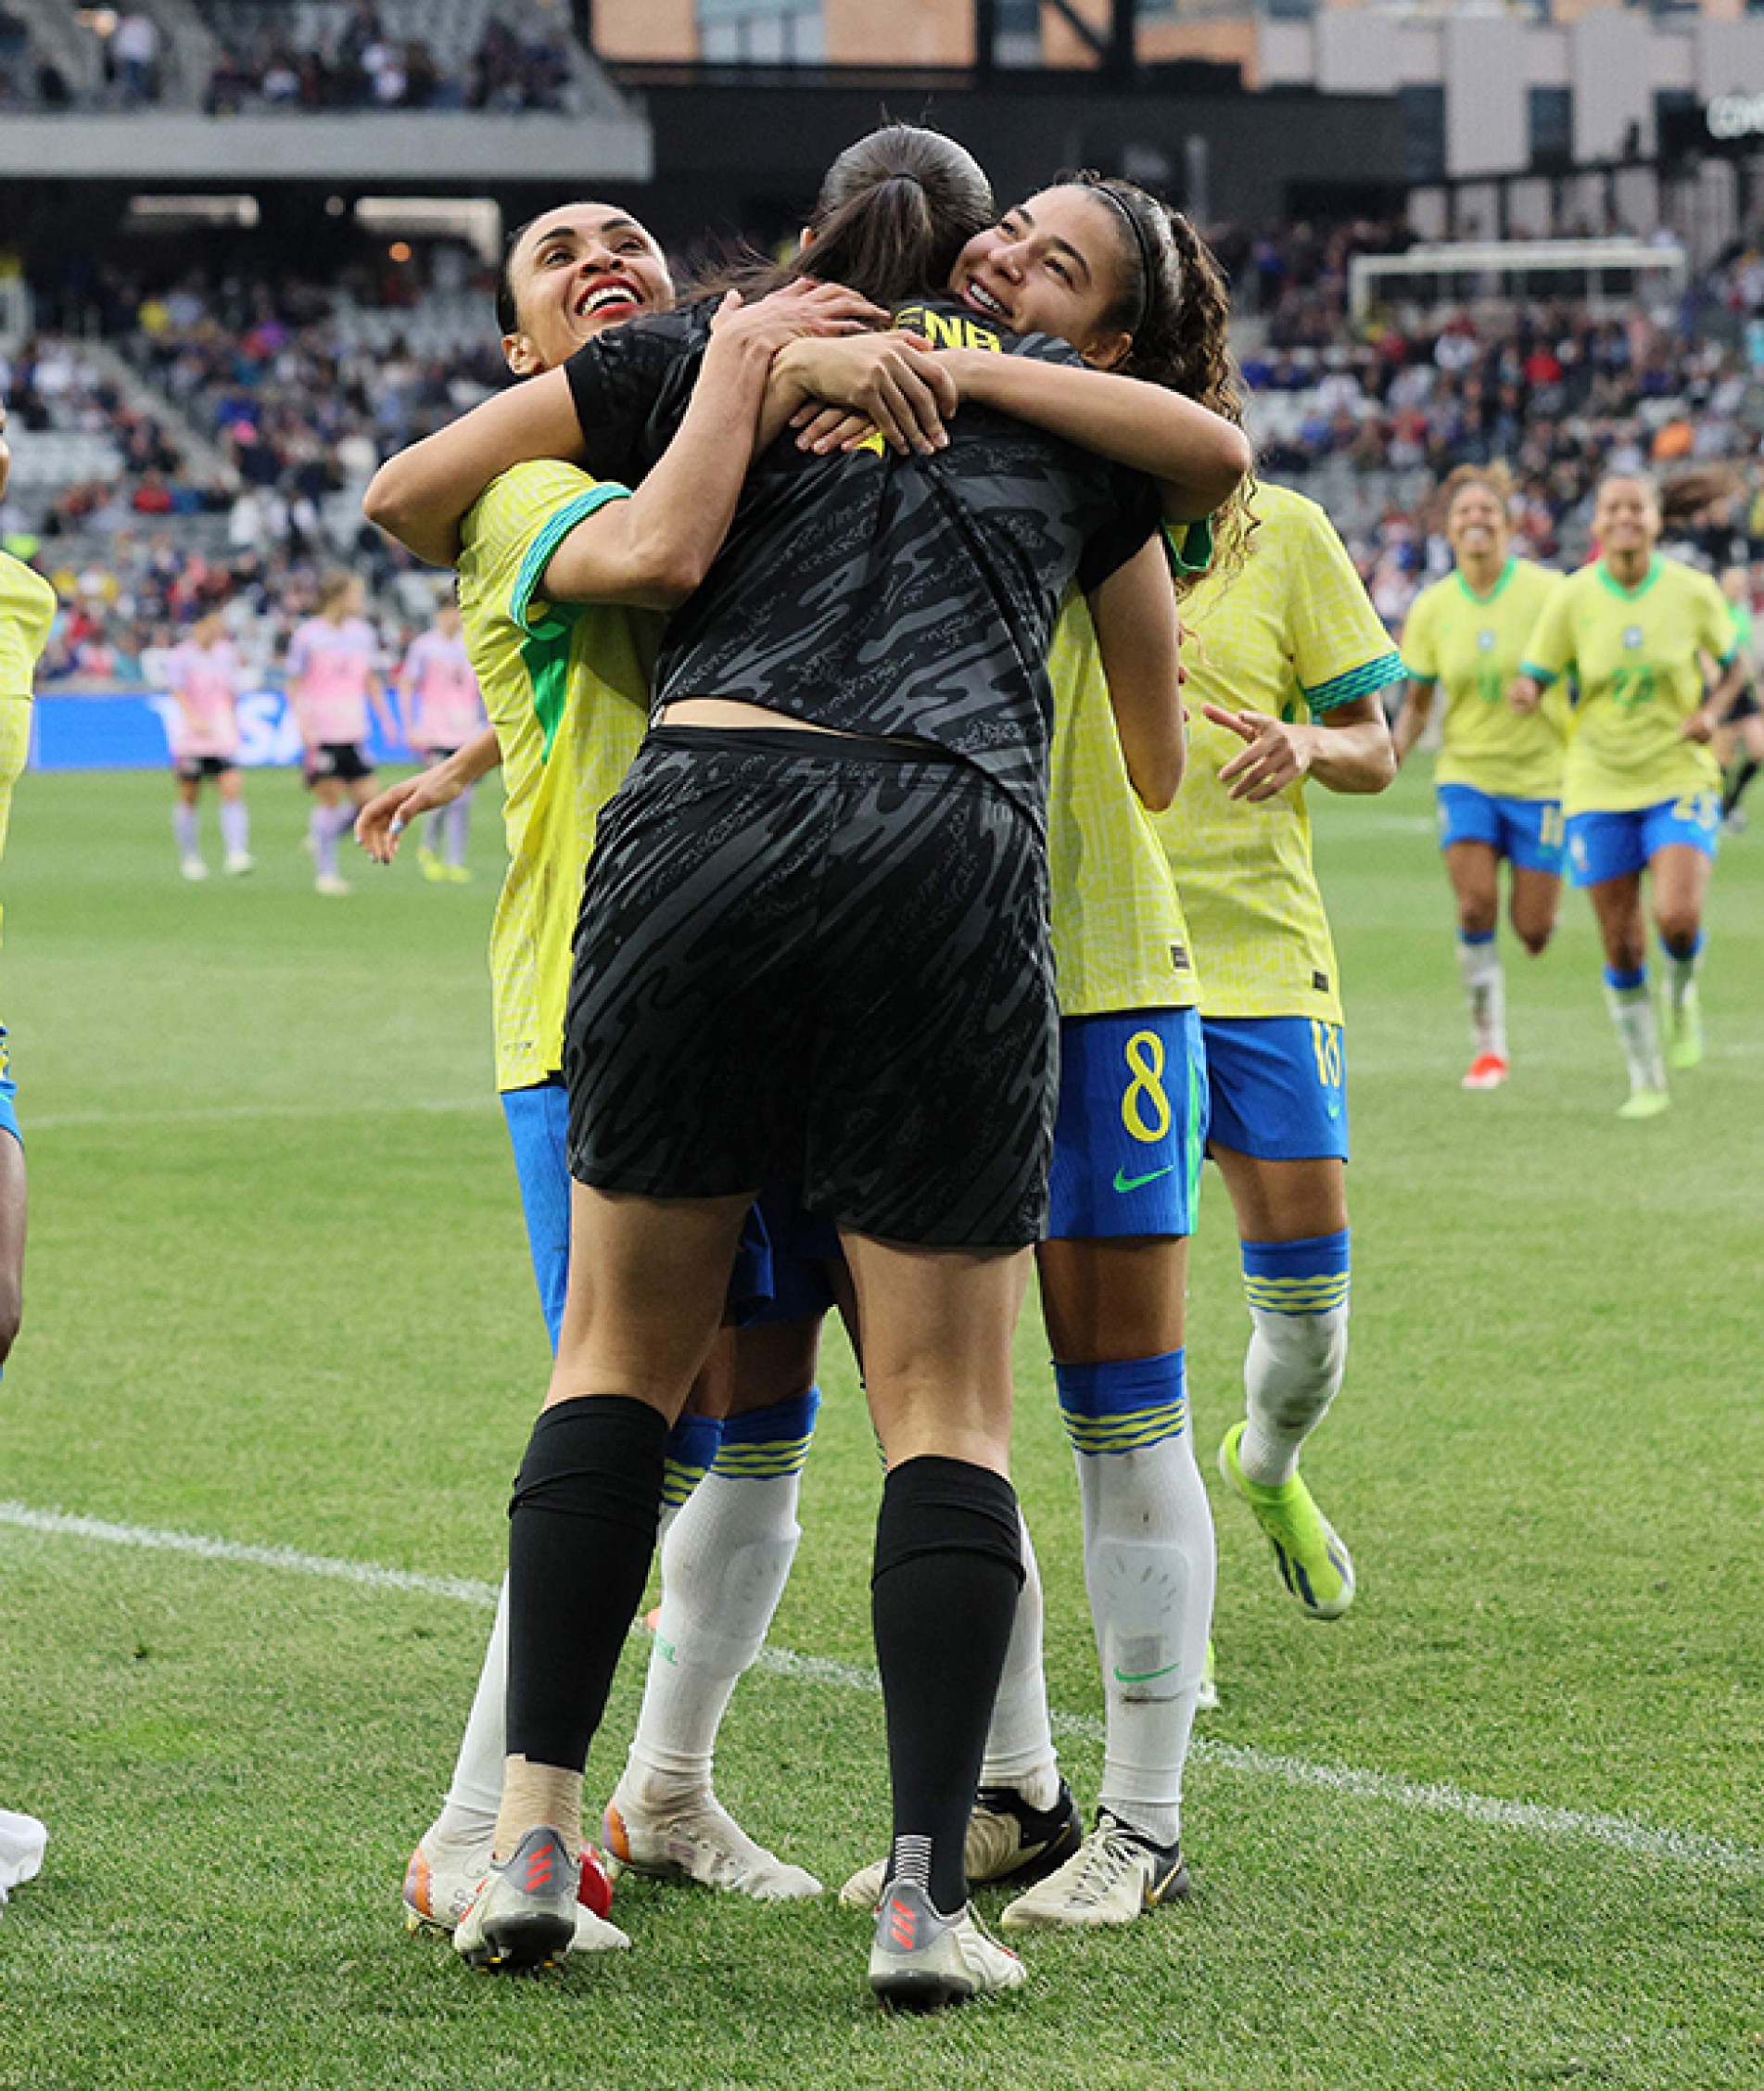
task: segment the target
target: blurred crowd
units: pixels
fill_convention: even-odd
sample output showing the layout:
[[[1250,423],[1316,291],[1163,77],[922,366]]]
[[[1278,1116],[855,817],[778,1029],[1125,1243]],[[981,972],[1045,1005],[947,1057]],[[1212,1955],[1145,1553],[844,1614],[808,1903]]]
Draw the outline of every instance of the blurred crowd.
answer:
[[[129,389],[108,381],[77,343],[44,337],[0,363],[0,381],[16,430],[73,429],[108,437],[113,468],[44,489],[19,485],[0,514],[0,536],[44,566],[73,608],[45,665],[48,675],[124,673],[159,629],[186,620],[206,591],[232,586],[273,626],[324,565],[344,558],[364,574],[389,620],[425,615],[430,583],[361,520],[360,495],[382,458],[462,412],[507,379],[491,331],[489,273],[465,281],[456,255],[453,334],[440,339],[418,274],[361,269],[321,285],[235,277],[151,291],[108,277],[84,310],[142,383]],[[1454,463],[1504,458],[1516,475],[1516,533],[1532,556],[1559,562],[1581,555],[1593,486],[1608,469],[1651,469],[1664,481],[1672,518],[1720,564],[1764,556],[1764,505],[1751,491],[1764,430],[1764,251],[1737,249],[1674,301],[1608,316],[1568,299],[1441,311],[1418,323],[1382,311],[1312,338],[1318,302],[1339,293],[1352,239],[1313,245],[1302,229],[1233,255],[1247,307],[1264,306],[1264,322],[1245,326],[1241,362],[1263,472],[1319,497],[1339,522],[1392,630],[1446,559],[1429,489]]]

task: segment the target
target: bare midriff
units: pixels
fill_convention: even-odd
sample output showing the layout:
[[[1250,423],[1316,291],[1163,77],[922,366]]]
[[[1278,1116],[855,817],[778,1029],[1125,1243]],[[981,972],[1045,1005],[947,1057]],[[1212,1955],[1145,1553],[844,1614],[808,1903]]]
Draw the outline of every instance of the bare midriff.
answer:
[[[669,702],[662,710],[657,723],[666,726],[732,729],[776,728],[848,738],[852,737],[840,730],[744,702],[705,697],[689,697]]]

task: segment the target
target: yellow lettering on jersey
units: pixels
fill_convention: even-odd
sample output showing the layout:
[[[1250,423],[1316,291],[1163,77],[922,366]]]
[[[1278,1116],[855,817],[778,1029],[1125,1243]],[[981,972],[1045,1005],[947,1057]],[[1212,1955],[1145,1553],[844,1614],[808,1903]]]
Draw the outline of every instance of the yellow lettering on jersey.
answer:
[[[996,332],[960,315],[939,312],[916,305],[900,308],[895,316],[895,326],[919,333],[933,348],[968,348],[1003,352],[1003,341]]]
[[[886,446],[884,439],[880,430],[872,428],[869,434],[852,447],[854,451],[870,451],[878,455],[884,454]]]

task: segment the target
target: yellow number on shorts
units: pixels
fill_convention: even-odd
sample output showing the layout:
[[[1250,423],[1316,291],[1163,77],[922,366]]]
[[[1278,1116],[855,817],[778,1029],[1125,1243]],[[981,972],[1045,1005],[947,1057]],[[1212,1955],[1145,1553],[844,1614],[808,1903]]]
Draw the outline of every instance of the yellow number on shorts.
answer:
[[[1672,818],[1701,828],[1712,833],[1719,828],[1720,820],[1720,803],[1714,793],[1704,792],[1682,796],[1672,806]]]
[[[1314,1053],[1320,1084],[1326,1087],[1339,1087],[1342,1081],[1342,1061],[1339,1028],[1313,1019],[1311,1022]]]
[[[1121,1114],[1124,1128],[1134,1139],[1149,1144],[1163,1140],[1172,1127],[1172,1109],[1162,1084],[1166,1058],[1164,1044],[1155,1032],[1142,1031],[1131,1035],[1124,1046],[1124,1058],[1134,1078],[1128,1084],[1122,1098]],[[1142,1099],[1149,1103],[1154,1115],[1149,1124],[1142,1109]]]
[[[1561,806],[1557,804],[1545,804],[1542,811],[1540,841],[1542,847],[1552,849],[1561,847],[1564,839],[1565,826]]]

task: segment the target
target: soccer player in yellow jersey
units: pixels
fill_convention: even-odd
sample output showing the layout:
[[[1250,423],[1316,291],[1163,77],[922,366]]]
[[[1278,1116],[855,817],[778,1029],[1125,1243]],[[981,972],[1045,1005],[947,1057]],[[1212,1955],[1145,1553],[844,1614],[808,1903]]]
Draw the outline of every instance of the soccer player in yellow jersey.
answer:
[[[55,591],[47,580],[9,554],[0,551],[0,855],[4,854],[13,787],[28,756],[34,664],[47,639],[57,605]],[[0,1369],[8,1356],[19,1327],[27,1210],[26,1170],[4,1026],[0,1026]],[[43,1824],[29,1815],[0,1808],[0,1829],[14,1858],[16,1881],[32,1877],[40,1867],[46,1836]],[[4,497],[10,463],[4,400],[0,400],[0,498]]]
[[[1264,482],[1250,498],[1255,527],[1239,574],[1209,573],[1186,601],[1187,699],[1193,714],[1188,774],[1174,805],[1158,818],[1194,939],[1211,1091],[1209,1146],[1236,1209],[1252,1332],[1245,1364],[1246,1413],[1221,1446],[1221,1467],[1268,1536],[1286,1585],[1312,1618],[1337,1618],[1355,1593],[1352,1559],[1297,1472],[1301,1448],[1331,1404],[1344,1374],[1351,1260],[1345,1186],[1348,1132],[1341,1011],[1335,953],[1313,865],[1304,782],[1358,794],[1384,790],[1395,768],[1378,693],[1402,678],[1402,664],[1328,516],[1303,495]]]
[[[1530,713],[1519,716],[1505,702],[1526,640],[1561,577],[1511,552],[1509,475],[1501,464],[1459,466],[1444,482],[1445,527],[1456,571],[1418,595],[1403,629],[1402,655],[1411,680],[1393,740],[1400,765],[1425,731],[1438,688],[1446,695],[1441,746],[1435,768],[1441,844],[1458,908],[1458,958],[1470,1011],[1475,1055],[1462,1084],[1472,1091],[1497,1088],[1509,1074],[1504,978],[1497,944],[1500,864],[1510,865],[1510,920],[1521,943],[1534,957],[1544,949],[1555,928],[1560,892],[1562,841],[1561,778],[1570,714],[1564,691]]]
[[[1696,976],[1703,945],[1702,915],[1720,826],[1720,773],[1708,744],[1747,675],[1730,607],[1714,579],[1657,551],[1661,520],[1657,492],[1645,477],[1616,474],[1598,489],[1593,526],[1601,556],[1571,577],[1545,608],[1524,650],[1524,671],[1511,692],[1516,710],[1534,712],[1556,679],[1572,675],[1579,690],[1563,792],[1571,878],[1591,895],[1604,947],[1606,1001],[1628,1060],[1631,1092],[1618,1115],[1632,1119],[1656,1116],[1669,1106],[1665,1059],[1677,1069],[1695,1066],[1705,1052]],[[1653,912],[1668,966],[1666,1057],[1648,992],[1642,878],[1651,880]]]

